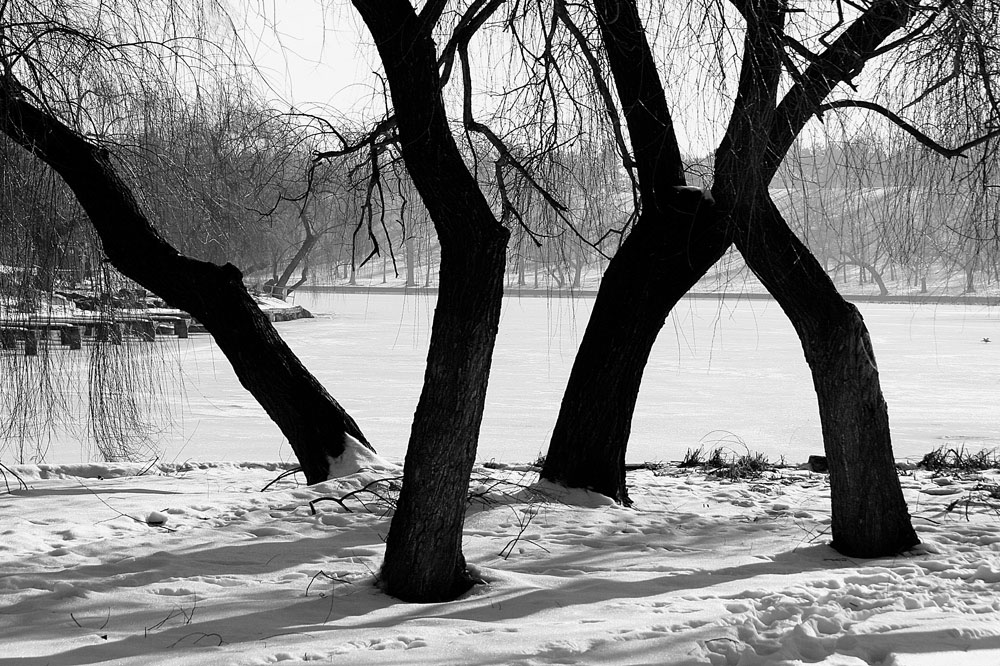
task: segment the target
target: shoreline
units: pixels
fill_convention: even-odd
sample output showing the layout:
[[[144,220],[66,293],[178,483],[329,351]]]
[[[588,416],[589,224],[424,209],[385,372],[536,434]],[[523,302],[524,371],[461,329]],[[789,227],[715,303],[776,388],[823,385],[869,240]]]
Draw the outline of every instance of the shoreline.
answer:
[[[848,302],[863,303],[937,305],[980,305],[993,307],[1000,306],[1000,296],[947,295],[913,294],[883,296],[870,294],[842,294]],[[437,293],[438,287],[361,286],[357,285],[303,285],[295,291],[314,293],[417,295],[429,296]],[[586,289],[574,290],[522,289],[505,289],[504,296],[524,298],[551,298],[555,299],[578,298],[596,298],[597,290]],[[683,298],[724,301],[729,299],[742,300],[775,300],[771,294],[754,292],[688,292]]]

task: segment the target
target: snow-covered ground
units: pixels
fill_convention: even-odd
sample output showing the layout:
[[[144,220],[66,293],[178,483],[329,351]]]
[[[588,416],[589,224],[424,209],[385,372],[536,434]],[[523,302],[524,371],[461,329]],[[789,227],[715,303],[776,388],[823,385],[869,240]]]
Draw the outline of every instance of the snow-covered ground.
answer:
[[[756,480],[735,483],[674,467],[628,474],[633,508],[623,508],[584,492],[560,493],[523,466],[475,469],[464,543],[469,564],[486,583],[452,604],[399,604],[374,585],[391,515],[367,490],[343,502],[311,501],[364,489],[391,494],[420,386],[433,305],[432,297],[353,294],[297,300],[320,316],[278,325],[284,337],[355,417],[386,459],[359,456],[341,462],[341,477],[309,488],[292,476],[262,490],[292,463],[280,435],[236,381],[224,358],[205,335],[143,348],[181,370],[184,387],[170,399],[177,422],[159,464],[92,463],[13,466],[0,492],[0,665],[116,664],[261,664],[301,660],[335,664],[660,664],[958,666],[1000,664],[1000,473],[936,476],[921,470],[903,471],[902,481],[923,545],[897,557],[865,561],[847,559],[828,548],[829,488],[826,476],[788,468]],[[821,450],[813,395],[795,335],[773,302],[686,301],[674,312],[649,364],[636,417],[629,460],[678,460],[687,448],[723,440],[796,463]],[[997,446],[1000,434],[994,396],[1000,379],[1000,313],[986,307],[866,305],[893,422],[897,457],[917,457],[942,444],[974,450]],[[523,464],[543,451],[591,301],[506,299],[479,458]],[[80,457],[79,443],[51,441],[47,460],[61,464]],[[12,465],[7,447],[0,462]]]
[[[622,508],[585,493],[559,494],[525,470],[476,468],[463,543],[469,563],[485,583],[453,603],[414,605],[387,598],[375,585],[390,519],[374,497],[363,493],[340,504],[316,499],[338,497],[399,473],[394,464],[375,459],[342,466],[346,476],[307,488],[288,478],[262,492],[286,465],[251,463],[164,465],[145,470],[137,465],[22,466],[15,469],[28,484],[0,494],[0,664],[27,666],[107,664],[116,666],[254,664],[307,661],[334,664],[519,664],[626,664],[982,666],[1000,663],[1000,521],[997,497],[988,494],[1000,475],[932,477],[927,471],[905,471],[902,481],[923,545],[896,557],[864,561],[845,558],[828,548],[829,488],[826,476],[798,470],[783,470],[760,480],[734,483],[677,468],[629,473],[635,507]]]

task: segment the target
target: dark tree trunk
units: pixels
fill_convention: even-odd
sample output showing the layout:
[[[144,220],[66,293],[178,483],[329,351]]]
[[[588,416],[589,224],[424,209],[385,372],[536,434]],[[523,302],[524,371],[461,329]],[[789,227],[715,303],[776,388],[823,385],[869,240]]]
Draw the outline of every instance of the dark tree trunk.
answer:
[[[502,235],[487,246],[475,249],[446,250],[443,242],[439,287],[424,385],[416,411],[405,462],[403,487],[387,540],[385,560],[382,570],[382,586],[389,594],[408,601],[428,602],[452,599],[466,591],[472,584],[462,552],[461,543],[468,492],[468,484],[475,458],[495,338],[499,322],[506,240]]]
[[[868,335],[859,311],[842,298],[820,264],[789,228],[768,195],[768,185],[792,142],[826,97],[848,72],[859,72],[881,42],[905,23],[913,7],[902,0],[880,1],[850,25],[800,76],[778,105],[776,101],[783,65],[782,49],[786,4],[776,0],[758,0],[743,7],[747,26],[740,79],[729,126],[717,153],[713,194],[720,212],[729,218],[737,246],[748,265],[778,302],[796,330],[813,376],[831,476],[833,546],[846,555],[870,557],[892,555],[917,543],[893,461],[887,411]]]
[[[307,202],[303,201],[299,217],[304,229],[304,239],[296,253],[286,266],[282,273],[277,279],[274,286],[278,289],[279,297],[283,298],[289,293],[300,286],[305,282],[307,270],[303,269],[301,278],[293,287],[289,288],[288,283],[295,271],[302,265],[306,265],[310,253],[321,238],[313,232],[306,208]]]
[[[846,252],[845,255],[849,261],[844,263],[850,263],[859,267],[859,274],[863,277],[866,272],[870,275],[872,279],[877,285],[880,291],[880,296],[889,296],[889,291],[884,282],[882,275],[873,264],[866,262],[854,255]]]
[[[429,602],[453,599],[473,584],[467,569],[461,546],[469,479],[477,446],[502,299],[507,231],[498,223],[477,184],[465,166],[449,128],[441,94],[433,33],[436,16],[417,15],[407,0],[353,0],[376,43],[386,73],[397,121],[403,159],[438,233],[441,253],[439,289],[422,392],[415,415],[405,462],[403,486],[387,539],[380,584],[387,593],[407,601]]]
[[[193,315],[206,327],[232,365],[242,385],[256,398],[287,438],[310,484],[328,479],[330,459],[344,452],[345,434],[368,444],[355,422],[302,365],[246,291],[240,271],[231,264],[221,266],[184,257],[159,236],[147,220],[130,190],[117,174],[106,151],[96,147],[58,121],[24,101],[5,86],[0,86],[0,129],[55,170],[71,188],[99,234],[108,260],[122,273],[161,297],[168,303]]]
[[[817,395],[825,449],[830,469],[832,508],[832,546],[846,556],[875,557],[896,554],[918,543],[901,490],[892,450],[887,407],[881,391],[877,367],[867,328],[858,309],[843,299],[821,266],[786,225],[765,190],[749,205],[744,204],[749,197],[743,193],[743,205],[734,209],[734,217],[740,219],[735,241],[747,263],[777,301],[796,329],[812,374]],[[714,190],[722,207],[728,202],[718,183]]]
[[[729,243],[710,206],[697,189],[684,189],[683,166],[669,111],[635,3],[629,0],[596,0],[599,23],[633,147],[643,209],[632,233],[626,238],[606,270],[567,385],[542,472],[542,477],[568,486],[588,488],[628,504],[625,471],[625,456],[643,371],[656,338],[673,306],[724,253]]]
[[[572,487],[588,488],[628,505],[625,470],[625,456],[641,380],[652,347],[672,307],[722,255],[730,244],[716,224],[711,206],[698,207],[699,200],[689,202],[688,214],[677,213],[674,220],[641,219],[607,267],[569,378],[541,474],[543,478]]]
[[[413,236],[407,236],[405,240],[406,268],[406,281],[405,285],[408,287],[416,287],[416,253],[414,245],[415,243]]]

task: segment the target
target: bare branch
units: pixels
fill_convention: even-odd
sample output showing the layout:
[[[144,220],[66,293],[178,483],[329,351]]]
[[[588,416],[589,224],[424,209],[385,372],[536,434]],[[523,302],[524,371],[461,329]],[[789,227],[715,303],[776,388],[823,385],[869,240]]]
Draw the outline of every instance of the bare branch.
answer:
[[[438,61],[438,65],[441,72],[441,83],[442,87],[448,82],[453,66],[455,54],[461,44],[467,45],[473,36],[506,0],[475,0],[460,20],[451,38],[444,48]]]
[[[374,144],[385,146],[398,141],[393,133],[396,128],[396,115],[391,115],[378,122],[372,129],[355,142],[349,141],[343,134],[327,121],[315,117],[310,114],[297,113],[296,116],[306,117],[321,120],[327,127],[328,131],[334,135],[341,143],[341,148],[336,150],[316,151],[313,157],[314,162],[345,156],[369,147]]]
[[[908,0],[876,0],[824,51],[816,57],[782,99],[775,112],[775,119],[770,130],[768,162],[764,171],[772,173],[805,124],[817,111],[824,99],[842,82],[850,82],[873,56],[880,44],[894,32],[903,27],[916,10]]]
[[[634,172],[634,161],[631,155],[623,134],[621,120],[611,92],[597,58],[593,52],[587,39],[580,28],[573,22],[565,5],[565,0],[556,0],[554,7],[555,14],[567,29],[576,41],[587,62],[591,69],[595,86],[605,106],[606,112],[611,123],[616,145],[622,159],[622,163],[633,184],[633,190],[638,188]]]
[[[932,9],[929,17],[922,23],[906,34],[892,41],[877,49],[873,53],[873,57],[877,57],[884,54],[892,51],[906,44],[911,42],[917,37],[928,29],[948,7],[952,4],[953,0],[945,0],[937,7]]]
[[[526,223],[521,215],[511,201],[508,192],[505,179],[503,173],[503,167],[507,162],[506,156],[501,156],[495,163],[495,175],[497,182],[498,189],[501,199],[501,222],[505,223],[512,217],[517,221],[519,225],[527,234],[536,247],[543,247],[539,238],[544,237],[531,229]]]
[[[838,100],[821,105],[817,109],[817,116],[826,111],[842,108],[861,108],[875,112],[883,116],[915,138],[921,144],[948,158],[965,157],[964,153],[970,149],[994,138],[1000,136],[1000,128],[965,143],[955,148],[946,148],[887,108],[872,102],[860,100]]]

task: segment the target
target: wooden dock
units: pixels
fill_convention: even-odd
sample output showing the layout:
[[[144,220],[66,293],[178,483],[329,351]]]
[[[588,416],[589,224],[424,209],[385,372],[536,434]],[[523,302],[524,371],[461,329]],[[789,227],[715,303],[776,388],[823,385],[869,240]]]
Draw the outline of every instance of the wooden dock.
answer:
[[[60,345],[72,350],[80,350],[87,339],[95,343],[107,343],[119,345],[128,337],[152,343],[159,334],[166,333],[181,338],[188,338],[192,317],[181,311],[159,310],[155,312],[129,311],[118,312],[112,317],[102,314],[85,312],[68,315],[43,315],[8,312],[0,315],[0,350],[16,350],[21,342],[26,356],[38,355],[39,344],[58,341]]]
[[[170,335],[183,339],[194,333],[206,332],[204,327],[184,311],[167,308],[120,310],[113,313],[101,313],[89,311],[76,311],[71,314],[54,314],[48,315],[13,312],[0,312],[0,353],[14,351],[22,347],[26,356],[37,356],[39,344],[58,341],[60,345],[71,350],[81,349],[85,341],[120,345],[127,337],[152,342],[159,335]],[[300,306],[272,307],[259,303],[262,312],[272,323],[310,317],[310,313]]]

